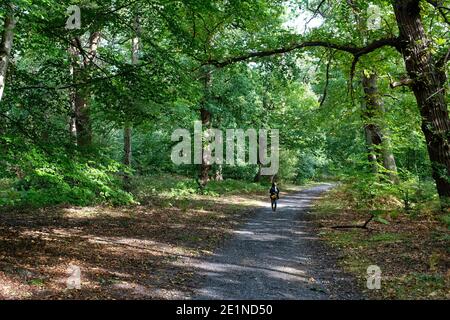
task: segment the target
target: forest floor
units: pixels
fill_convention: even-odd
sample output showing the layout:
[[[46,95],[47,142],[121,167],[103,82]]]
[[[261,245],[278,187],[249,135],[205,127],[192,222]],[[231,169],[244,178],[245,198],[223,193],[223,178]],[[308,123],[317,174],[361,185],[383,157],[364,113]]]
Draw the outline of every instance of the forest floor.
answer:
[[[152,197],[145,199],[141,205],[122,207],[95,206],[86,208],[67,206],[39,209],[8,210],[0,213],[0,299],[178,299],[192,293],[190,281],[194,271],[187,266],[178,264],[180,260],[208,255],[249,215],[266,201],[267,195],[256,192],[250,192],[217,197],[194,195],[177,199]],[[74,267],[79,267],[81,272],[81,290],[67,289],[67,281]]]
[[[439,218],[442,213],[431,211],[412,212],[408,214],[400,210],[387,210],[384,216],[388,223],[369,222],[367,230],[358,228],[348,229],[332,229],[333,226],[363,225],[370,216],[367,212],[356,210],[343,188],[337,188],[328,193],[325,197],[316,202],[312,216],[316,226],[316,232],[324,240],[333,247],[339,259],[339,264],[343,269],[356,277],[363,292],[369,299],[450,299],[450,230]],[[367,267],[374,264],[381,269],[381,288],[377,290],[367,290]]]
[[[402,216],[390,219],[391,224],[370,223],[371,232],[360,230],[336,231],[329,227],[338,224],[358,223],[366,218],[349,209],[336,204],[345,196],[334,190],[323,199],[319,195],[323,191],[316,186],[283,188],[290,193],[275,214],[270,211],[266,192],[253,190],[216,196],[206,195],[191,195],[172,198],[152,196],[142,198],[141,204],[124,207],[95,206],[87,208],[64,206],[41,209],[22,209],[6,210],[0,213],[0,299],[147,299],[234,298],[265,298],[253,294],[259,290],[269,298],[287,299],[294,298],[325,299],[368,298],[382,299],[409,298],[449,298],[449,261],[450,235],[447,229],[430,217],[412,218]],[[362,292],[366,285],[367,267],[371,264],[379,265],[382,271],[382,290]],[[81,290],[75,290],[66,288],[72,267],[79,267],[81,274]],[[236,283],[246,283],[242,290],[237,290]],[[314,199],[316,207],[310,207]],[[247,277],[250,269],[253,277]],[[238,291],[243,295],[234,295]]]
[[[39,209],[10,210],[0,213],[0,299],[186,299],[202,297],[213,298],[201,291],[206,266],[217,256],[217,248],[227,248],[227,243],[239,241],[236,236],[245,224],[266,223],[271,230],[259,230],[259,235],[263,237],[257,246],[249,240],[235,256],[240,262],[249,265],[253,256],[258,264],[270,255],[272,264],[265,269],[259,268],[262,279],[247,283],[248,292],[252,292],[251,284],[266,286],[261,281],[275,285],[265,298],[307,298],[316,299],[338,297],[345,297],[345,293],[337,295],[331,280],[337,272],[331,254],[309,233],[310,227],[304,218],[310,202],[324,190],[313,187],[310,192],[294,187],[283,190],[296,193],[286,198],[276,215],[271,212],[265,192],[258,191],[244,192],[217,197],[193,195],[176,199],[151,197],[139,205],[128,207],[114,207],[98,206],[85,208],[68,206]],[[67,281],[74,267],[78,267],[81,273],[81,290],[67,289]],[[347,298],[355,290],[348,285],[355,281],[343,281]],[[245,272],[236,272],[236,277],[245,276]],[[319,275],[326,275],[326,279],[318,280]],[[232,290],[225,298],[234,296]]]

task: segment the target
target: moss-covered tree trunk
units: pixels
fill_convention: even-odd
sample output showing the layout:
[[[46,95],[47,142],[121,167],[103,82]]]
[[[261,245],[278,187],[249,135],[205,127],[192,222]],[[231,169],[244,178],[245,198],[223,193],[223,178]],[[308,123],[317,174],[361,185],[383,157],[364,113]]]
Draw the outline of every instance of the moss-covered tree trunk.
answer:
[[[363,116],[366,139],[369,151],[369,163],[370,161],[373,173],[378,173],[378,161],[384,167],[391,182],[398,183],[397,168],[390,141],[383,124],[385,113],[382,99],[381,99],[377,81],[378,81],[378,77],[375,73],[367,74],[363,71],[362,78],[362,83],[364,91],[364,111]]]

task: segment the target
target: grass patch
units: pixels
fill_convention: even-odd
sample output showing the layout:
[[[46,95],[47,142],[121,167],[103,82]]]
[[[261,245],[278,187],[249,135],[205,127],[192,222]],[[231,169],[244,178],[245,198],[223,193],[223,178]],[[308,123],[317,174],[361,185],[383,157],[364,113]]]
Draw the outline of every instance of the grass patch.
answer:
[[[349,230],[351,231],[343,232],[328,232],[322,233],[328,241],[332,243],[334,246],[341,247],[345,247],[351,245],[352,245],[357,241],[359,240],[361,231],[355,230]]]
[[[406,238],[404,234],[396,233],[384,232],[386,233],[382,233],[376,234],[370,237],[369,242],[375,243],[380,242],[390,243],[400,241],[407,239]]]

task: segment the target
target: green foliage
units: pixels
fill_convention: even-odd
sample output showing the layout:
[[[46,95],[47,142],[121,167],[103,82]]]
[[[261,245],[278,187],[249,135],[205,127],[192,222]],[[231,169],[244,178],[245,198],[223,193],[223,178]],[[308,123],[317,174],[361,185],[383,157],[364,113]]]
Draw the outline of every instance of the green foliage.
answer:
[[[449,230],[450,230],[450,214],[447,214],[443,216],[442,219],[443,221],[446,225]]]
[[[215,195],[217,196],[225,194],[235,194],[257,192],[266,191],[270,188],[268,184],[252,183],[240,180],[227,179],[223,181],[211,181],[207,186],[206,190],[206,194]]]
[[[145,202],[154,198],[175,198],[177,199],[188,198],[199,193],[198,185],[195,179],[192,179],[181,176],[163,174],[141,177],[136,177],[133,181],[133,192],[136,196],[136,199],[141,202]],[[235,194],[256,192],[269,190],[269,186],[267,184],[251,183],[241,180],[227,179],[223,181],[210,181],[204,191],[204,195],[207,195],[215,197],[227,194]]]
[[[172,175],[151,175],[149,176],[137,176],[132,181],[132,191],[135,195],[137,200],[140,202],[144,202],[154,197],[169,197],[185,196],[197,193],[197,186],[195,180],[184,177]]]
[[[49,158],[34,149],[31,153],[24,154],[19,164],[22,178],[16,179],[13,183],[9,179],[9,187],[1,194],[0,205],[20,205],[43,206],[63,203],[79,205],[87,205],[101,202],[105,202],[115,205],[133,203],[133,197],[122,189],[121,181],[117,175],[121,169],[121,165],[114,161],[102,159],[93,160],[81,159],[74,161],[61,154]]]
[[[82,205],[101,202],[119,204],[132,202],[132,196],[124,191],[121,180],[123,151],[123,126],[133,127],[131,166],[136,177],[149,176],[155,179],[155,188],[173,195],[188,195],[197,192],[198,166],[175,166],[170,159],[172,130],[179,128],[192,129],[202,107],[211,112],[211,126],[224,130],[230,128],[280,129],[281,155],[277,180],[301,183],[312,180],[333,179],[348,182],[351,194],[359,207],[371,210],[382,210],[391,205],[400,206],[412,213],[438,200],[431,179],[431,166],[421,126],[422,119],[412,93],[405,88],[389,89],[390,80],[404,77],[400,55],[391,47],[360,57],[355,69],[353,83],[349,79],[352,56],[317,47],[228,65],[223,68],[207,66],[211,60],[219,61],[250,52],[284,47],[303,40],[330,41],[360,46],[397,33],[395,16],[389,1],[374,1],[381,9],[383,20],[381,30],[366,30],[368,3],[320,2],[251,1],[139,1],[140,33],[130,28],[137,12],[125,0],[83,1],[15,0],[19,19],[15,32],[13,52],[14,64],[8,69],[7,86],[0,104],[1,125],[0,132],[0,205],[44,205],[67,203]],[[359,77],[363,74],[378,74],[378,95],[382,100],[383,112],[378,112],[370,119],[389,137],[399,172],[399,185],[386,182],[386,171],[379,160],[376,175],[372,174],[365,134],[364,98]],[[76,88],[86,93],[95,152],[86,152],[76,147],[68,129],[68,120],[72,115],[73,92]],[[79,80],[69,71],[74,61],[66,48],[77,37],[85,45],[92,31],[101,31],[102,38],[94,66],[83,71]],[[207,186],[205,194],[217,195],[234,190],[245,190],[258,172],[258,165],[236,166],[223,165],[224,182]],[[319,27],[300,33],[297,28],[286,28],[287,19],[310,14],[310,9],[320,4],[324,18]],[[435,52],[446,52],[448,27],[443,23],[436,23],[428,32]],[[66,9],[71,3],[82,6],[83,23],[81,30],[65,30]],[[138,35],[140,43],[138,64],[130,62],[131,38]],[[424,22],[445,21],[428,6],[423,12]],[[211,71],[211,84],[206,88],[203,76],[207,68]],[[170,173],[178,177],[175,182],[167,178]],[[4,9],[0,11],[0,21],[4,19]],[[209,176],[213,177],[217,168],[213,167]],[[169,181],[159,181],[158,174]]]
[[[422,181],[417,178],[403,179],[397,184],[392,183],[382,175],[367,174],[361,175],[356,178],[352,177],[341,178],[346,182],[345,189],[351,196],[353,202],[358,209],[366,210],[370,210],[377,216],[376,220],[385,224],[386,221],[379,217],[386,210],[392,210],[399,209],[404,210],[409,213],[419,212],[430,206],[435,207],[438,203],[437,198],[437,194],[434,187],[433,181]]]
[[[21,194],[20,193],[14,186],[14,181],[4,178],[0,180],[0,206],[12,206],[15,204],[20,202],[20,198]]]

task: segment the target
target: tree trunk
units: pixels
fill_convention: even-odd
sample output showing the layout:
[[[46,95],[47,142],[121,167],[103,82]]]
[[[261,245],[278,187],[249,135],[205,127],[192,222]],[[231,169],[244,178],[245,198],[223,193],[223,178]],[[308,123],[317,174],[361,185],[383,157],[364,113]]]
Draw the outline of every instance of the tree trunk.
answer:
[[[4,28],[0,45],[0,102],[2,99],[4,90],[6,83],[6,75],[8,67],[11,52],[13,41],[14,30],[16,23],[14,15],[14,9],[11,3],[8,6],[8,10],[4,22]]]
[[[76,135],[76,142],[79,147],[84,148],[90,147],[92,143],[92,129],[89,104],[90,93],[88,88],[84,87],[80,87],[75,89],[72,93],[73,113],[74,119],[70,120],[71,131]],[[89,47],[87,51],[81,50],[81,42],[79,38],[73,38],[70,51],[72,55],[73,63],[71,72],[73,72],[73,79],[76,81],[85,81],[88,70],[91,66],[97,54],[98,45],[100,40],[100,32],[93,32],[89,39]]]
[[[385,112],[382,100],[381,100],[377,83],[378,77],[375,72],[368,75],[364,73],[362,75],[362,82],[365,95],[364,98],[364,112],[363,117],[365,124],[366,141],[369,149],[369,163],[370,161],[373,173],[378,173],[378,160],[382,164],[388,173],[387,175],[392,183],[398,183],[397,168],[390,141],[386,133],[380,124],[383,121]]]
[[[78,39],[72,39],[72,40],[68,48],[68,52],[71,60],[69,72],[70,72],[70,78],[72,83],[75,83],[80,76],[81,63],[80,59],[79,50],[76,45]],[[77,121],[76,112],[77,110],[76,105],[77,91],[74,87],[69,89],[70,110],[69,111],[69,132],[73,142],[77,145],[77,132],[76,119]]]
[[[202,125],[203,129],[210,128],[211,124],[212,116],[211,112],[207,109],[208,107],[208,102],[210,98],[210,93],[212,82],[212,70],[206,70],[203,76],[204,86],[204,96],[200,108],[200,113]],[[209,180],[209,172],[211,168],[211,164],[208,163],[206,157],[206,151],[207,145],[204,141],[202,144],[202,163],[200,166],[200,173],[199,180],[200,188],[203,189],[207,184]]]
[[[398,184],[399,182],[397,167],[394,155],[393,155],[391,142],[388,135],[385,135],[382,144],[383,165],[386,170],[388,171],[388,175],[389,179],[392,183]]]
[[[270,98],[267,94],[270,90],[268,87],[265,87],[263,93],[262,102],[263,106],[262,104],[263,109],[266,114],[270,114],[272,110]],[[263,180],[262,171],[262,165],[259,152],[257,152],[257,159],[258,171],[255,176],[254,178],[254,182],[261,182],[262,180],[266,181],[267,176],[266,178],[265,176]],[[261,123],[252,123],[256,126],[265,127],[268,125],[269,120],[267,116],[261,119]],[[260,146],[259,143],[259,138],[258,140],[258,150]]]
[[[129,122],[127,121],[124,127],[124,155],[123,164],[131,169],[132,167],[132,128]],[[131,61],[134,66],[139,63],[140,37],[140,25],[139,18],[137,15],[134,20],[134,26],[136,37],[132,38],[131,49]],[[124,185],[127,190],[130,186],[130,177],[126,172],[124,175]]]
[[[71,87],[69,94],[70,99],[69,130],[70,135],[74,143],[76,143],[77,136],[76,123],[76,102],[75,104],[76,96],[76,89],[72,88]],[[75,74],[76,62],[74,58],[75,58],[75,51],[74,49],[71,45],[68,50],[72,60],[70,67],[70,73],[71,81],[74,82],[75,80]]]
[[[259,154],[258,156],[258,171],[254,178],[254,182],[261,182],[261,176],[262,178],[261,171],[261,166],[262,166],[259,160]]]
[[[378,169],[377,160],[378,160],[377,153],[377,144],[375,143],[376,139],[375,138],[377,135],[377,130],[373,128],[373,126],[365,124],[364,128],[366,141],[368,154],[368,160],[371,167],[371,170],[373,174],[377,174],[378,173]]]
[[[91,123],[89,106],[87,102],[88,97],[89,93],[85,88],[81,88],[76,90],[75,99],[75,125],[77,136],[77,145],[82,148],[89,147],[92,143],[92,130]]]
[[[124,160],[123,162],[125,166],[131,167],[132,151],[131,138],[132,134],[132,130],[131,128],[127,126],[124,130]]]
[[[131,167],[132,159],[132,130],[131,126],[127,125],[126,125],[124,129],[124,155],[123,164],[129,167]]]
[[[200,182],[201,188],[207,187],[206,186],[209,180],[209,172],[211,168],[211,165],[207,163],[206,154],[205,150],[207,146],[205,142],[203,142],[202,145],[202,163],[200,166]],[[201,115],[201,119],[203,128],[207,128],[210,127],[211,121],[211,113],[206,109],[206,99],[205,102],[203,103],[200,111]],[[206,80],[205,83],[209,83],[209,80]],[[205,76],[210,79],[210,75]]]
[[[365,96],[363,107],[364,111],[363,118],[365,124],[364,131],[365,129],[366,142],[368,149],[368,157],[373,174],[378,174],[378,162],[382,159],[382,164],[388,173],[389,180],[394,183],[398,183],[397,167],[394,156],[392,152],[392,147],[386,129],[381,127],[379,121],[383,122],[385,112],[382,100],[379,93],[378,84],[378,79],[377,75],[374,71],[370,75],[366,75],[364,71],[362,74],[362,83]],[[368,38],[367,20],[363,18],[364,15],[353,0],[346,1],[352,8],[355,14],[355,18],[358,24],[358,27],[366,43]]]
[[[432,165],[433,178],[436,182],[437,190],[443,204],[447,204],[450,197],[450,147],[449,143],[450,131],[450,122],[446,99],[447,89],[445,85],[446,79],[445,69],[437,66],[437,60],[432,54],[431,42],[425,32],[420,12],[420,5],[419,0],[398,0],[393,4],[402,42],[402,52],[408,74],[413,82],[411,86],[416,98],[422,118],[422,130],[425,136],[429,155]]]
[[[223,167],[220,163],[219,165],[217,165],[214,176],[214,180],[217,181],[221,181],[225,180],[223,178]]]
[[[131,168],[132,154],[132,130],[130,126],[125,126],[124,131],[124,154],[123,163],[126,167]],[[123,177],[123,181],[124,189],[128,191],[129,191],[130,187],[130,178],[129,174],[125,172]]]

